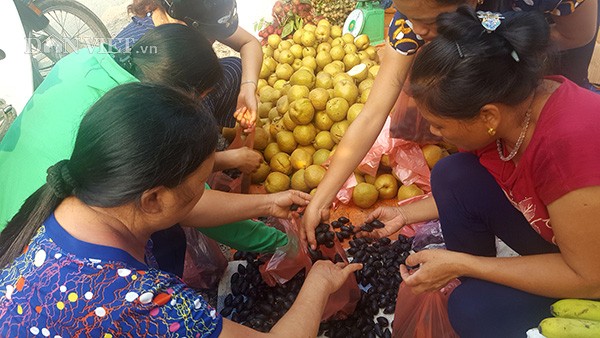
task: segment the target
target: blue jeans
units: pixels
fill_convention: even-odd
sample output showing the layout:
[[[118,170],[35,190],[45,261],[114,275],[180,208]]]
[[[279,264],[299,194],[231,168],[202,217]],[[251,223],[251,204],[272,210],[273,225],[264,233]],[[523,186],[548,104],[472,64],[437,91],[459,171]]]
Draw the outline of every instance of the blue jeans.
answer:
[[[443,235],[448,250],[463,252],[478,256],[496,256],[495,235],[501,239],[520,255],[529,255],[559,252],[558,247],[546,241],[534,231],[523,215],[510,202],[491,174],[480,164],[477,157],[469,153],[458,153],[443,159],[435,165],[431,178],[432,191],[438,208]],[[538,296],[501,285],[470,278],[461,278],[462,284],[454,290],[449,299],[448,306],[449,317],[454,329],[462,338],[475,337],[524,337],[527,330],[537,326],[542,319],[550,316],[549,306],[557,299]],[[559,276],[548,276],[548,278],[559,278]]]

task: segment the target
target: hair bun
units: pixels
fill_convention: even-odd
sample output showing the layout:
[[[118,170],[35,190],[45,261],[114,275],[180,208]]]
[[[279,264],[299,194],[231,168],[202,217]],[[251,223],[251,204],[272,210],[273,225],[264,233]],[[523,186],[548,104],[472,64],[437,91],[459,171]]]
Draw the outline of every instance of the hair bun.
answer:
[[[73,191],[76,185],[75,181],[70,174],[69,170],[67,166],[69,160],[63,160],[50,167],[47,171],[47,176],[46,180],[47,184],[51,187],[54,193],[58,198],[63,199],[73,194]]]

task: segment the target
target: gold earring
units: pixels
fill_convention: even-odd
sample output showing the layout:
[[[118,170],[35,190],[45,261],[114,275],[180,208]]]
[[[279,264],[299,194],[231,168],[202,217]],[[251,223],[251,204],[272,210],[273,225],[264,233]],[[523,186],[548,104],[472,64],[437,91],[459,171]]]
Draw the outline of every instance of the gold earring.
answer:
[[[477,5],[482,5],[484,2],[484,0],[477,0]]]
[[[489,132],[487,133],[491,136],[494,136],[496,134],[496,130],[495,129],[490,127],[487,132]]]

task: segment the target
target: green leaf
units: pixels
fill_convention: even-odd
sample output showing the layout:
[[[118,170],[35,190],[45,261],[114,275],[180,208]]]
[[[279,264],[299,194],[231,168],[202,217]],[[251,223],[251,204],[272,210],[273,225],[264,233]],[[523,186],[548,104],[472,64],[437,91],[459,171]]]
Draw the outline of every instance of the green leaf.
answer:
[[[281,37],[285,37],[292,33],[292,32],[294,29],[294,22],[292,21],[288,21],[282,29]]]

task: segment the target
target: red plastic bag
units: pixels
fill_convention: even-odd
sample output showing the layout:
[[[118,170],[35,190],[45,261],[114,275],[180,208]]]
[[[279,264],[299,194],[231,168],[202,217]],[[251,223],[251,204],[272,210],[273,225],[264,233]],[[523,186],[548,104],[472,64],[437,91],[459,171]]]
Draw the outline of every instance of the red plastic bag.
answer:
[[[304,268],[307,273],[312,266],[312,262],[308,253],[306,243],[302,243],[299,237],[298,230],[297,219],[278,219],[276,220],[269,220],[266,224],[273,226],[281,230],[286,232],[288,239],[288,243],[284,246],[277,248],[270,258],[265,264],[261,265],[259,269],[265,283],[270,286],[274,286],[277,284],[284,284],[295,276],[299,272]]]
[[[438,143],[443,140],[439,137],[430,133],[430,125],[418,112],[415,101],[407,94],[404,88],[408,88],[409,84],[409,79],[407,79],[392,111],[392,122],[390,132],[391,137],[414,142],[419,144]]]
[[[184,227],[187,245],[185,257],[183,279],[186,284],[194,288],[201,289],[207,289],[216,288],[227,267],[227,260],[223,254],[217,242],[207,237],[195,229]]]
[[[250,175],[246,175],[242,173],[233,177],[223,172],[215,172],[210,175],[207,181],[207,183],[212,189],[226,192],[237,193],[248,193],[251,182]],[[237,125],[236,130],[236,135],[227,149],[228,150],[238,149],[243,147],[247,147],[253,150],[254,142],[254,137],[255,133],[254,130],[247,135],[243,136],[243,128]]]
[[[355,275],[351,274],[342,286],[334,293],[330,295],[322,316],[322,320],[325,321],[332,319],[339,320],[345,319],[354,312],[361,296],[357,281]],[[324,257],[328,258],[333,261],[336,261],[336,254],[346,263],[349,263],[346,253],[338,239],[334,236],[334,248],[328,248],[323,245],[319,248]]]
[[[291,279],[299,272],[304,269],[308,273],[312,265],[312,261],[308,252],[308,247],[306,242],[301,240],[298,235],[298,226],[301,221],[295,218],[291,220],[279,219],[275,225],[270,222],[266,223],[278,227],[279,229],[282,225],[288,236],[288,245],[278,248],[268,261],[259,268],[264,281],[271,286],[278,284],[284,284]],[[360,291],[355,276],[351,275],[340,289],[334,293],[330,295],[322,317],[323,321],[331,319],[343,319],[353,313],[360,298]],[[349,263],[346,254],[339,241],[334,236],[334,247],[328,248],[322,245],[319,248],[324,257],[334,261],[337,254],[344,262]]]
[[[401,283],[398,293],[393,325],[393,337],[398,338],[460,338],[453,330],[448,317],[447,308],[448,298],[450,294],[460,283],[459,279],[454,279],[443,288],[438,291],[423,293],[415,295],[405,283]]]

